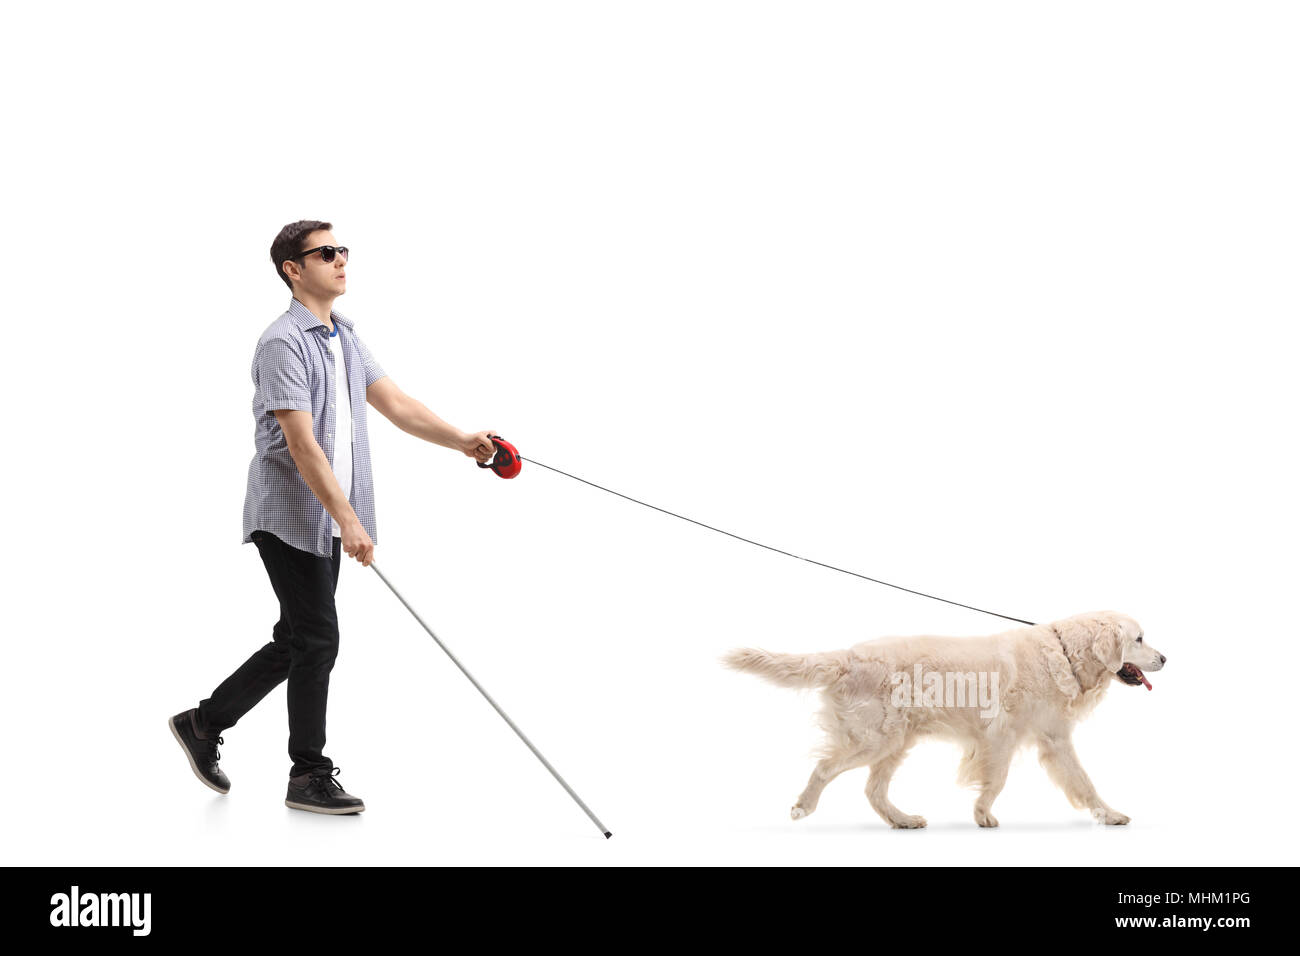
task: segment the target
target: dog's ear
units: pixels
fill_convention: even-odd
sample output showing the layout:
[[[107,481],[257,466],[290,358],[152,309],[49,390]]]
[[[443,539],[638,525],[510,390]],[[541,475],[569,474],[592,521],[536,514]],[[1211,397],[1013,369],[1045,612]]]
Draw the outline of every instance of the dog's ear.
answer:
[[[1112,622],[1096,621],[1092,624],[1097,630],[1091,648],[1092,655],[1110,672],[1114,673],[1122,667],[1123,643],[1121,631],[1119,625]]]

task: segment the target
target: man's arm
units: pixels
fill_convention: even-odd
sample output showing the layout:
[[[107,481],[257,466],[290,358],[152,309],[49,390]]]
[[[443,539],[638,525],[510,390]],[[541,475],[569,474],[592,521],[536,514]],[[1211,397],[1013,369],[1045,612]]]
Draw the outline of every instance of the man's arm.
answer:
[[[476,437],[450,425],[435,414],[422,403],[402,391],[389,376],[384,376],[366,388],[367,402],[404,432],[441,446],[472,455],[472,447],[477,444]],[[492,450],[489,441],[489,457]]]
[[[359,523],[359,519],[340,486],[327,457],[314,436],[312,429],[313,420],[311,411],[278,409],[274,412],[285,436],[290,453],[305,482],[342,529],[354,522]]]

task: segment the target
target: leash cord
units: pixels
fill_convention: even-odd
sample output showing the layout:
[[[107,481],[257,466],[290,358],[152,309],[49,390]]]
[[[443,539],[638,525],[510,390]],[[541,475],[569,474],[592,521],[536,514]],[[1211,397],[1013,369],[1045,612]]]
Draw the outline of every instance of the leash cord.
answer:
[[[744,542],[823,567],[914,594],[1005,619],[1033,626],[1033,622],[982,609],[866,576],[858,573],[784,551],[712,526],[634,498],[529,458],[519,455],[520,459],[566,476],[599,489],[653,509],[693,523]]]

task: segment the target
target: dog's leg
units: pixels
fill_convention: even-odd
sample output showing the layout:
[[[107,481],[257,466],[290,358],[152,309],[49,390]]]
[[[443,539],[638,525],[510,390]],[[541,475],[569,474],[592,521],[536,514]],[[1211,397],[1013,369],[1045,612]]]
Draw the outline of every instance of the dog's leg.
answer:
[[[1064,792],[1074,807],[1089,810],[1095,819],[1108,825],[1122,825],[1130,822],[1130,818],[1108,806],[1101,798],[1081,765],[1068,736],[1045,734],[1038,737],[1040,761],[1050,777]]]
[[[906,814],[890,802],[887,795],[888,788],[893,774],[906,756],[906,748],[902,748],[878,757],[871,764],[871,770],[865,791],[868,800],[877,813],[894,828],[924,828],[928,823],[923,816]]]
[[[816,808],[822,791],[832,780],[845,771],[865,765],[871,758],[872,752],[861,752],[847,758],[827,758],[820,761],[814,769],[804,790],[797,799],[790,812],[791,818],[797,820],[811,814]]]
[[[994,739],[986,741],[982,744],[981,752],[975,757],[979,762],[979,782],[980,794],[976,801],[974,809],[974,817],[979,826],[991,828],[999,826],[998,822],[991,812],[991,806],[1004,787],[1015,748],[1013,740]]]

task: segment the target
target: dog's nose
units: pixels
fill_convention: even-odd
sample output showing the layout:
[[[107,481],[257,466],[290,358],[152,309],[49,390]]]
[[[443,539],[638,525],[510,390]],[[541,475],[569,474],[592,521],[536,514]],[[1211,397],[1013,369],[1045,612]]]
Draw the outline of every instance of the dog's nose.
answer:
[[[1160,662],[1162,665],[1166,662],[1167,658],[1166,659],[1165,655],[1161,654],[1159,657]]]

